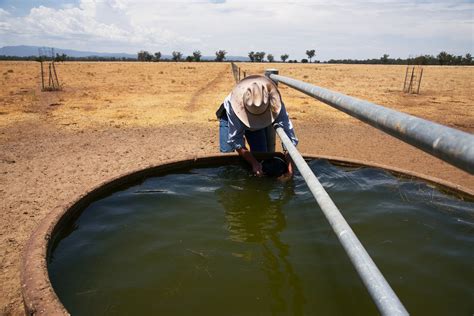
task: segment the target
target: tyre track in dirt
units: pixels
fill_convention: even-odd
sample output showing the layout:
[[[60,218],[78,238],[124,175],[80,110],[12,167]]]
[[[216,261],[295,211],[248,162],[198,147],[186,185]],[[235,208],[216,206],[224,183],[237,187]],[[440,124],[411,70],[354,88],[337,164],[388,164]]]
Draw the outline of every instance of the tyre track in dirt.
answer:
[[[197,102],[200,96],[207,92],[208,91],[215,85],[219,83],[224,80],[225,76],[230,71],[227,66],[229,66],[226,64],[222,71],[219,72],[213,79],[193,93],[193,94],[187,107],[186,106],[186,110],[191,111],[195,111],[197,108]]]

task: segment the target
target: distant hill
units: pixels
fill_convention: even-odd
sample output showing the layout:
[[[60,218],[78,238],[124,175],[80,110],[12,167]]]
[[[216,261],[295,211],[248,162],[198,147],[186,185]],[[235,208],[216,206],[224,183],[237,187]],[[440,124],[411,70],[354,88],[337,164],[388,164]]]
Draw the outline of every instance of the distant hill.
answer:
[[[58,48],[54,48],[55,53],[60,54],[65,54],[71,57],[88,57],[95,56],[100,57],[133,58],[137,58],[137,54],[100,52],[80,51],[75,50]],[[39,52],[39,46],[31,46],[21,45],[19,46],[7,46],[0,48],[0,55],[21,57],[38,56]],[[239,61],[249,61],[249,58],[240,56],[226,56],[226,60]],[[214,60],[216,56],[202,56],[201,60]],[[171,55],[163,55],[161,59],[171,59]],[[183,53],[184,58],[187,57]]]
[[[93,52],[72,50],[68,49],[54,48],[55,53],[61,54],[65,54],[72,57],[87,57],[91,56],[106,57],[110,57],[123,58],[121,57],[130,58],[136,58],[137,56],[136,54],[118,53],[107,53]],[[39,46],[29,46],[21,45],[19,46],[7,46],[0,48],[0,55],[11,56],[25,57],[32,56],[38,56],[39,52]]]

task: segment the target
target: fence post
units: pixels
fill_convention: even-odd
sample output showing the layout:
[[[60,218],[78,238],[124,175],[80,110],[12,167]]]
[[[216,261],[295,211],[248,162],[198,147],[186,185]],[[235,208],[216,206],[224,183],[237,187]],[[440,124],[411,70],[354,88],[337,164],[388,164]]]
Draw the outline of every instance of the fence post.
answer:
[[[44,61],[40,60],[41,70],[41,75],[42,91],[46,90],[45,89],[44,84],[44,77],[43,62]],[[41,56],[40,57],[41,59]]]
[[[419,94],[421,83],[423,72],[423,68],[421,68],[420,73],[420,75],[418,83],[417,94]]]
[[[270,126],[265,129],[267,144],[267,151],[270,152],[275,152],[275,148],[276,138],[275,129],[271,126]],[[271,79],[270,75],[274,74],[278,75],[279,71],[276,69],[267,69],[265,72],[265,76],[271,80],[278,86],[278,82]]]

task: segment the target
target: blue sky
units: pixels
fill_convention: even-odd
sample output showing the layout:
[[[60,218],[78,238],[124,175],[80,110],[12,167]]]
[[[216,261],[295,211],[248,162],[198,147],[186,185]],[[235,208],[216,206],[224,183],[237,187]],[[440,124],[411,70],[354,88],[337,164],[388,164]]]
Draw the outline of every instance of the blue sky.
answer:
[[[213,55],[216,50],[225,49],[232,55],[246,56],[249,51],[264,51],[278,57],[287,52],[293,60],[304,58],[306,49],[315,49],[318,60],[326,60],[332,58],[377,58],[386,53],[394,57],[404,57],[421,54],[436,54],[443,50],[456,54],[473,53],[474,31],[474,1],[440,0],[427,1],[361,0],[341,0],[337,1],[307,0],[278,1],[264,0],[175,0],[78,0],[42,1],[0,0],[0,46],[13,45],[35,45],[103,52],[122,52],[135,53],[141,49],[168,54],[177,49],[187,55],[198,49],[205,55]]]

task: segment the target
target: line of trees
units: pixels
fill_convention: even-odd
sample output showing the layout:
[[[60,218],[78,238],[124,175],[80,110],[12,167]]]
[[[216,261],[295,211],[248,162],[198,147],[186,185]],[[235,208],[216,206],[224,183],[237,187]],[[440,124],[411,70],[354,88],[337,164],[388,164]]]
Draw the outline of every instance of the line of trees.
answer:
[[[142,51],[137,52],[137,60],[140,61],[149,62],[170,61],[179,62],[183,61],[192,62],[200,62],[202,57],[202,53],[198,50],[194,51],[192,55],[188,55],[185,59],[181,52],[177,51],[173,51],[171,55],[171,59],[162,59],[162,55],[161,52],[157,52],[153,55],[147,51]],[[213,61],[222,62],[226,59],[227,51],[223,50],[219,50],[215,52],[216,57]]]
[[[398,64],[402,65],[407,64],[430,65],[474,65],[473,56],[469,53],[463,55],[455,55],[442,51],[437,56],[429,55],[422,55],[405,59],[397,58],[391,58],[387,53],[379,58],[361,60],[355,59],[331,59],[324,63],[345,64]],[[194,62],[199,62],[203,61],[201,52],[197,50],[190,55],[186,57],[179,51],[173,51],[169,58],[164,58],[160,51],[152,54],[147,51],[142,50],[137,53],[137,58],[115,57],[102,57],[98,56],[78,57],[67,56],[66,54],[56,54],[54,60],[59,62],[66,61],[140,61],[150,62],[169,61],[179,62],[183,61]],[[259,52],[252,51],[248,53],[249,62],[275,62],[275,58],[273,54],[267,53],[263,51]],[[289,54],[282,54],[280,57],[281,62],[298,63],[298,62],[305,63],[320,63],[319,59],[313,61],[316,51],[313,49],[305,51],[308,59],[304,58],[299,61],[289,59]],[[45,60],[44,56],[32,56],[24,57],[0,55],[0,60],[29,60],[36,61]],[[227,51],[223,50],[219,50],[215,52],[216,57],[213,61],[222,62],[227,59]],[[46,59],[51,60],[51,57]]]
[[[266,61],[270,62],[274,62],[275,60],[273,54],[268,54],[265,52],[258,52],[252,51],[248,53],[248,55],[250,62],[265,62],[265,55],[266,57]],[[306,54],[308,57],[308,59],[305,59],[305,58],[300,61],[303,63],[307,63],[309,58],[309,60],[310,64],[316,53],[317,52],[313,49],[311,50],[306,50]],[[296,63],[299,61],[295,60],[289,60],[289,55],[285,53],[279,57],[282,62],[286,62],[288,59],[288,62],[292,63]],[[314,62],[319,63],[317,60]]]
[[[465,54],[464,56],[460,55],[453,55],[443,51],[436,56],[430,55],[422,55],[414,57],[410,57],[406,59],[396,58],[398,59],[390,58],[389,54],[384,54],[381,58],[377,59],[356,60],[354,59],[331,59],[327,61],[327,63],[346,64],[398,64],[403,65],[407,64],[424,65],[474,65],[473,59],[470,53]]]

